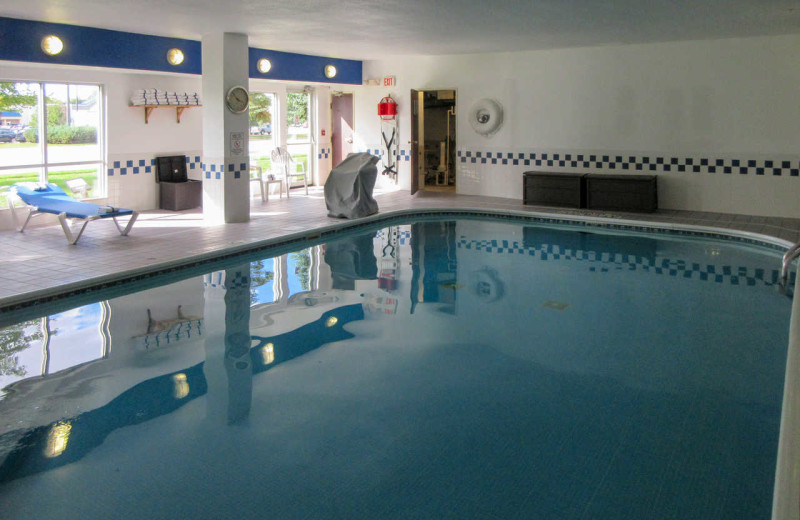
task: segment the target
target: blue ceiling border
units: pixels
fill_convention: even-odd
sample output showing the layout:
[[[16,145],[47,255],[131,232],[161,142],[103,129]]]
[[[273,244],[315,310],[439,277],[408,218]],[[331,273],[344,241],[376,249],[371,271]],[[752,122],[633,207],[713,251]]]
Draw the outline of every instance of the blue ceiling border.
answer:
[[[0,60],[52,64],[72,65],[193,74],[202,74],[202,47],[200,41],[156,36],[80,26],[0,17]],[[308,55],[261,49],[249,48],[249,77],[255,79],[315,82],[342,84],[362,84],[362,61]],[[41,50],[41,39],[50,34],[60,37],[64,43],[64,51],[52,57]],[[184,62],[176,67],[166,61],[167,50],[179,48],[185,56]],[[256,67],[257,61],[262,58],[270,59],[273,68],[266,74],[260,73]],[[324,66],[333,64],[337,69],[337,76],[331,79],[324,77]]]
[[[341,84],[362,84],[362,62],[355,60],[340,59],[253,48],[249,48],[249,77],[253,79],[260,79],[315,82]],[[272,66],[268,73],[264,74],[257,70],[257,61],[262,58],[269,59]],[[336,77],[328,79],[324,74],[324,67],[329,64],[334,65],[337,70]]]
[[[0,18],[0,60],[40,63],[103,67],[196,74],[201,74],[201,44],[197,41],[140,34],[71,25],[5,18]],[[58,36],[64,43],[64,49],[59,55],[51,56],[41,50],[41,38],[51,34]],[[166,61],[167,50],[179,47],[185,56],[184,62],[176,67]]]

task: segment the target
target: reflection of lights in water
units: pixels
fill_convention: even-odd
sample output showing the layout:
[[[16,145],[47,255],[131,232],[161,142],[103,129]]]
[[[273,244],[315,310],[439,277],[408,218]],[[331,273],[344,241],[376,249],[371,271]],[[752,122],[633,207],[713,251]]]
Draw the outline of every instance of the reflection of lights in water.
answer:
[[[261,352],[262,361],[266,366],[274,361],[274,347],[273,343],[268,343],[262,347],[260,352]]]
[[[67,446],[71,429],[71,423],[64,421],[58,421],[51,429],[48,435],[46,446],[44,451],[44,455],[49,458],[57,457],[63,453]]]
[[[337,324],[338,322],[338,318],[334,316],[330,316],[326,321],[326,325],[327,327],[331,327]]]
[[[176,399],[181,399],[185,397],[189,394],[190,388],[187,380],[187,376],[183,373],[179,373],[172,376],[174,386],[173,387],[173,397]]]

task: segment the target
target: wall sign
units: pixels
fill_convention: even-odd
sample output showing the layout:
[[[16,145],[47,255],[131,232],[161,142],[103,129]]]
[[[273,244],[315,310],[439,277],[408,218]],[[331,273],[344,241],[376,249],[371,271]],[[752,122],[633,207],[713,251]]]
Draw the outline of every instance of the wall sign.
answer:
[[[396,77],[392,76],[384,76],[383,79],[383,86],[386,87],[394,87],[397,85],[396,82]]]
[[[242,132],[230,132],[230,154],[236,156],[244,155],[244,148],[245,144],[244,135],[246,135]]]

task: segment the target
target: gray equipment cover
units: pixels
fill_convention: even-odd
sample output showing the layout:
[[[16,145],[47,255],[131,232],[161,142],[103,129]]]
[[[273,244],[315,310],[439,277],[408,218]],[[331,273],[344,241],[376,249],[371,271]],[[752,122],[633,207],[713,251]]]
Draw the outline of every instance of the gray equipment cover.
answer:
[[[332,170],[324,186],[324,191],[327,208],[331,217],[358,218],[370,215],[378,212],[378,205],[372,195],[377,176],[377,170],[376,163],[380,161],[379,157],[364,152],[349,154],[347,158]]]

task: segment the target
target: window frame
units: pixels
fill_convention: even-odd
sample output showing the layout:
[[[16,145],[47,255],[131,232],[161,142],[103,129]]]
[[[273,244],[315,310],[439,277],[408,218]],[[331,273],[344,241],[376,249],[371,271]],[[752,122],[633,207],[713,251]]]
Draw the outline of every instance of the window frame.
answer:
[[[58,81],[17,79],[11,80],[0,79],[0,82],[34,85],[37,97],[38,139],[39,156],[42,162],[26,164],[15,164],[7,166],[0,165],[0,176],[9,171],[18,170],[38,170],[38,182],[48,183],[49,172],[55,168],[87,166],[98,166],[97,182],[93,189],[94,193],[91,199],[107,197],[107,159],[106,136],[107,125],[106,114],[106,96],[104,84],[91,82]],[[98,91],[98,108],[97,137],[98,157],[87,160],[63,162],[55,162],[48,160],[47,132],[48,120],[46,97],[47,93],[47,85],[65,86],[67,90],[67,105],[70,105],[69,90],[70,86],[96,87]]]

